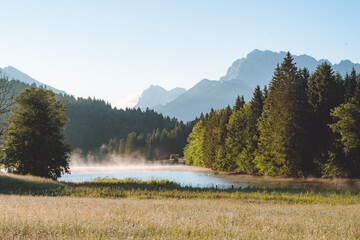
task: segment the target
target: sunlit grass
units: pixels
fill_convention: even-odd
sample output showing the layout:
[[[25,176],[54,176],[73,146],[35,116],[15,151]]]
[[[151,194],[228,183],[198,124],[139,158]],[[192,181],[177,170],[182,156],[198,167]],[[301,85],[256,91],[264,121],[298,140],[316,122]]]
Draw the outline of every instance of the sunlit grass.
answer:
[[[128,179],[124,180],[108,179],[101,179],[93,182],[73,183],[67,183],[65,187],[53,192],[54,195],[59,196],[88,197],[117,198],[157,199],[168,199],[172,198],[181,199],[236,199],[248,202],[280,202],[304,204],[355,204],[360,203],[360,193],[348,191],[312,191],[295,188],[253,188],[225,189],[223,190],[211,188],[205,189],[201,188],[183,187],[173,182],[166,180],[161,180],[141,181]]]
[[[223,190],[211,188],[207,189],[184,187],[167,180],[138,181],[134,180],[101,179],[92,182],[74,183],[60,183],[40,178],[28,176],[2,175],[0,177],[0,204],[1,208],[0,221],[0,239],[159,239],[360,239],[360,197],[358,191],[311,190],[284,187],[231,189]]]
[[[145,200],[137,199],[115,199],[93,198],[21,196],[2,195],[0,199],[2,210],[0,217],[0,234],[3,239],[122,239],[360,239],[360,205],[305,204],[271,203],[251,203],[240,200],[226,199],[149,199]]]

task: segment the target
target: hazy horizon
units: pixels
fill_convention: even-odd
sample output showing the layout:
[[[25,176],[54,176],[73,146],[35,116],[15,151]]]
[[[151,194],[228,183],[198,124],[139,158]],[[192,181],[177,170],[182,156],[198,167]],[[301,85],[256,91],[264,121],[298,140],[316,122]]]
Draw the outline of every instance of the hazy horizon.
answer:
[[[339,2],[317,1],[218,1],[174,1],[170,2],[162,1],[147,2],[143,1],[72,1],[50,2],[41,0],[31,1],[3,1],[0,19],[3,23],[2,30],[5,36],[0,41],[3,48],[0,67],[12,66],[41,82],[64,91],[77,97],[94,97],[103,99],[118,107],[134,105],[140,93],[151,85],[159,85],[169,90],[175,87],[182,87],[188,89],[204,78],[215,80],[223,76],[234,60],[244,57],[253,50],[289,51],[295,55],[307,54],[318,60],[325,58],[334,64],[342,60],[348,59],[355,63],[360,63],[360,30],[353,26],[360,21],[360,15],[356,13],[360,6],[360,2],[347,0]]]

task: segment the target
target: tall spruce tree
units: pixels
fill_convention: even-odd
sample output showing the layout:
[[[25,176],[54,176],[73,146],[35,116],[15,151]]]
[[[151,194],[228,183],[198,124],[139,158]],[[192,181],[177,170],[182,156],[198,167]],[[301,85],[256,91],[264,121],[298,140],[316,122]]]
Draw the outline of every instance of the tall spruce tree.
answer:
[[[226,140],[227,156],[229,164],[233,164],[236,171],[252,174],[256,172],[256,168],[254,162],[254,154],[257,147],[259,137],[259,133],[257,124],[262,112],[264,99],[263,93],[258,85],[254,91],[254,95],[250,103],[243,105],[240,109],[233,111],[227,126],[228,131],[228,135]]]
[[[260,173],[267,175],[290,176],[301,176],[305,174],[307,157],[306,155],[308,140],[308,111],[306,93],[306,86],[294,63],[291,54],[288,52],[282,64],[277,66],[269,88],[269,92],[265,102],[264,109],[259,126],[260,134],[259,148],[255,160]]]
[[[268,94],[268,88],[265,84],[263,91],[264,100],[267,98]]]
[[[353,67],[351,72],[350,75],[348,74],[345,75],[345,80],[344,84],[345,90],[345,102],[348,102],[354,97],[356,88],[356,77],[357,79],[355,68]]]
[[[228,134],[226,140],[226,144],[228,164],[230,166],[235,170],[241,172],[246,172],[246,168],[242,163],[240,159],[240,155],[246,145],[246,113],[245,109],[247,109],[249,105],[245,104],[239,109],[233,111],[228,123],[227,128]]]
[[[345,84],[343,79],[340,73],[338,72],[336,72],[335,77],[335,83],[337,90],[335,94],[336,94],[336,98],[339,99],[340,103],[344,103],[345,95]]]
[[[186,165],[204,166],[204,133],[205,127],[204,129],[203,121],[202,120],[195,124],[195,125],[188,137],[187,139],[188,143],[185,147],[184,150],[184,157],[186,160]]]
[[[311,107],[311,142],[312,150],[311,152],[315,162],[321,164],[328,159],[328,152],[330,145],[334,140],[332,132],[328,125],[332,123],[332,118],[330,115],[330,110],[337,106],[339,106],[342,100],[341,94],[339,94],[339,89],[341,89],[341,82],[337,81],[329,64],[325,62],[323,64],[319,65],[315,71],[311,76],[308,83],[307,94],[309,103]]]
[[[260,118],[263,110],[264,100],[264,94],[261,90],[259,86],[257,86],[254,92],[252,100],[249,103],[249,108],[244,108],[245,112],[246,120],[246,132],[245,147],[241,153],[239,160],[243,166],[243,170],[247,173],[252,174],[256,173],[257,171],[256,165],[254,161],[255,157],[255,153],[257,149],[260,135],[258,124]]]
[[[244,96],[242,95],[241,97],[238,95],[235,102],[234,109],[235,110],[240,110],[243,106],[245,103]]]
[[[217,136],[216,137],[217,142],[215,160],[213,164],[213,169],[221,170],[232,171],[234,170],[234,166],[232,166],[229,162],[227,158],[225,142],[227,137],[228,132],[226,127],[229,121],[232,111],[229,105],[227,107],[217,112],[218,118],[217,126],[218,132]]]
[[[216,127],[217,115],[213,108],[212,108],[210,112],[205,115],[204,124],[205,128],[204,141],[204,166],[211,168],[214,161],[215,161],[216,151],[216,143],[217,145],[216,136],[219,132]]]

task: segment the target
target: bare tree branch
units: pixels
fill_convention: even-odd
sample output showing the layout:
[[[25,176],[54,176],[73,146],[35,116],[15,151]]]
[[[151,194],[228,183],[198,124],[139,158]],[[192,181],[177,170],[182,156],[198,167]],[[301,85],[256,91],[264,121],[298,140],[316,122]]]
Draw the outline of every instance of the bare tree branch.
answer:
[[[5,120],[6,119],[6,115],[10,113],[10,111],[14,105],[14,101],[13,100],[16,94],[15,89],[14,90],[12,83],[7,79],[9,78],[0,72],[0,136],[3,134],[6,123]]]

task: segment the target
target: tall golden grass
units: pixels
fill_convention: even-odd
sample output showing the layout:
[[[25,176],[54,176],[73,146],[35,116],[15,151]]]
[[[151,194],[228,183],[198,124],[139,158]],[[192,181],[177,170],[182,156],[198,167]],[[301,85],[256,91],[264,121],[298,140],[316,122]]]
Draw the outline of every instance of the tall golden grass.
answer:
[[[216,200],[198,199],[153,199],[149,200],[131,199],[72,198],[68,197],[47,197],[0,195],[1,212],[0,217],[0,235],[2,239],[145,239],[360,239],[360,205],[304,204],[298,205],[283,203],[249,203],[238,200],[220,199]]]

